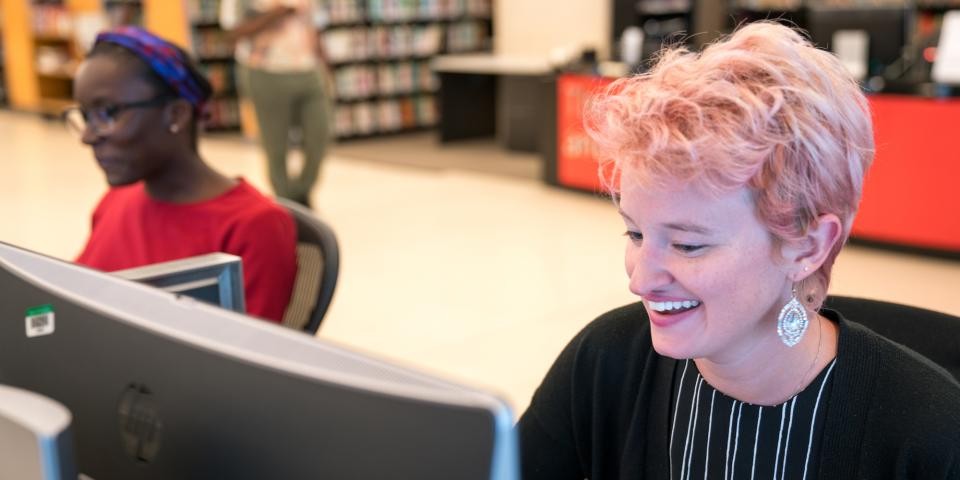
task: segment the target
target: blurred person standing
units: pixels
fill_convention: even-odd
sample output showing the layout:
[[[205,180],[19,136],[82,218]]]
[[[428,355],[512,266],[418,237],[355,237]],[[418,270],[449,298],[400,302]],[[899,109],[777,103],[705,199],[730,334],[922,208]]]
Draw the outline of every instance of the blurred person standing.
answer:
[[[267,157],[269,178],[276,194],[310,207],[309,195],[319,175],[320,167],[331,136],[330,93],[327,89],[328,73],[319,30],[327,24],[326,12],[322,0],[221,0],[220,22],[224,29],[231,30],[236,39],[237,83],[241,94],[251,100],[255,108],[262,146]],[[298,176],[291,175],[288,158],[291,133],[299,129],[305,162]]]

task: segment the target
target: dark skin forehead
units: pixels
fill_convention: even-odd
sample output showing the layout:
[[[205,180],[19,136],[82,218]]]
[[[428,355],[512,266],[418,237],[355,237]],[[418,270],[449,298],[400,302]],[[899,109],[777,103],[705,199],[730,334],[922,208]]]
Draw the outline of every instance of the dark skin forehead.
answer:
[[[74,100],[82,106],[95,106],[123,102],[142,101],[156,96],[155,89],[148,81],[143,78],[142,68],[135,60],[107,55],[96,55],[85,60],[78,69],[74,84]]]

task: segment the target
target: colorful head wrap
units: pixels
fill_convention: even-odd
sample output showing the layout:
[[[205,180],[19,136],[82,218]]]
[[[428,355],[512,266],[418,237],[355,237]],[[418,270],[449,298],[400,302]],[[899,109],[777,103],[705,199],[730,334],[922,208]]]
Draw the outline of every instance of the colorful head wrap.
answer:
[[[94,45],[104,42],[108,42],[119,45],[129,50],[147,63],[152,70],[181,97],[190,102],[198,112],[205,102],[208,96],[191,72],[189,66],[189,59],[177,48],[169,42],[141,28],[129,26],[124,26],[102,32],[98,34]]]

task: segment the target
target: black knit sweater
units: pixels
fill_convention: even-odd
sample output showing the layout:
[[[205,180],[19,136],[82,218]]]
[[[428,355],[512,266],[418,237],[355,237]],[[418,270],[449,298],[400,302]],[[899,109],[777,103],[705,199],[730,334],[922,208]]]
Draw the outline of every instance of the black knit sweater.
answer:
[[[524,479],[669,479],[667,448],[672,380],[677,361],[657,354],[652,347],[648,321],[642,304],[636,303],[607,313],[588,325],[570,342],[553,365],[518,424]],[[960,479],[960,385],[942,369],[920,355],[843,318],[835,312],[824,310],[823,315],[839,325],[838,361],[828,402],[817,476],[822,479]]]

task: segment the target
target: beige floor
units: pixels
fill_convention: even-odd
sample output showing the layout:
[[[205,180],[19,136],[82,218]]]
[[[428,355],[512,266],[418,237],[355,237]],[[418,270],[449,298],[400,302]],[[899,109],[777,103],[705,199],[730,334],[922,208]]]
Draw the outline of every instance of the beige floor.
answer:
[[[421,136],[409,141],[394,139],[388,148],[348,144],[337,150],[326,166],[323,183],[314,198],[320,212],[337,230],[342,247],[342,274],[336,297],[319,336],[452,379],[498,391],[520,412],[557,352],[583,324],[609,308],[634,300],[628,292],[622,266],[622,226],[614,209],[606,200],[545,187],[535,179],[538,168],[530,157],[505,155],[478,144],[441,152],[438,157],[457,157],[453,168],[375,161],[369,152],[381,151],[395,158],[420,159],[431,154],[432,140]],[[89,214],[105,185],[89,153],[59,125],[29,115],[0,111],[0,240],[63,258],[72,258],[82,246],[88,231]],[[921,305],[960,315],[960,263],[859,248],[848,248],[836,265],[834,291]],[[253,146],[237,139],[207,138],[202,149],[208,161],[227,173],[244,176],[261,188],[266,187],[260,155]],[[472,168],[464,163],[471,157],[478,163],[497,156],[495,162],[519,162],[510,168]]]

